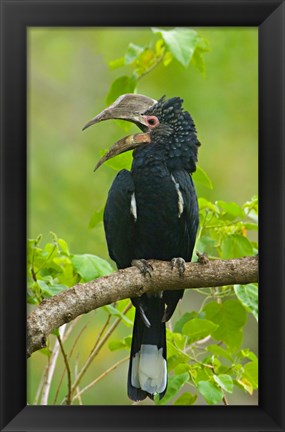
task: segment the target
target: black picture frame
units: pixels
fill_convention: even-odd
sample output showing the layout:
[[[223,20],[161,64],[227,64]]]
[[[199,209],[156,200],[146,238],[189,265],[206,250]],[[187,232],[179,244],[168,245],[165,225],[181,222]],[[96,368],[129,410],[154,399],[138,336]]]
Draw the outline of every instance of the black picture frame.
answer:
[[[101,431],[174,431],[178,430],[201,431],[284,431],[284,364],[284,227],[284,52],[285,5],[283,0],[195,0],[174,1],[162,0],[103,1],[67,0],[1,0],[1,202],[2,206],[1,231],[1,323],[0,415],[2,431],[83,431],[88,430]],[[259,406],[206,407],[97,406],[26,406],[25,309],[26,203],[26,175],[26,27],[33,26],[152,26],[257,26],[259,33],[259,183],[260,205],[260,320],[259,325],[260,393]]]

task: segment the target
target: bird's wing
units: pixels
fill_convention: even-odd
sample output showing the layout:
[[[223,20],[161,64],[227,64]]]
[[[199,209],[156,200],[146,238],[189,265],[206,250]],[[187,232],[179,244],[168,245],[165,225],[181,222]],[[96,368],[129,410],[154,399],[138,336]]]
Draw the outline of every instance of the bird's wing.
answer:
[[[104,213],[104,225],[109,253],[110,257],[116,262],[118,268],[125,268],[130,266],[133,258],[134,238],[134,233],[136,217],[136,205],[134,195],[134,185],[131,173],[125,169],[119,172],[114,181],[109,192]]]
[[[183,211],[181,215],[181,228],[183,232],[181,236],[182,241],[181,248],[181,256],[187,261],[191,261],[193,250],[194,248],[199,221],[199,213],[196,193],[191,175],[184,170],[177,170],[172,173],[175,180],[178,184],[182,195],[183,201]]]
[[[192,178],[185,170],[178,170],[171,173],[174,179],[178,190],[178,199],[180,200],[181,214],[179,218],[180,232],[179,236],[180,240],[179,251],[180,249],[180,257],[187,261],[191,261],[193,251],[198,227],[199,219],[198,206],[196,194]],[[168,321],[174,312],[178,302],[183,297],[184,290],[177,290],[173,291],[164,291],[163,298],[167,306],[166,310],[163,317],[164,321]]]

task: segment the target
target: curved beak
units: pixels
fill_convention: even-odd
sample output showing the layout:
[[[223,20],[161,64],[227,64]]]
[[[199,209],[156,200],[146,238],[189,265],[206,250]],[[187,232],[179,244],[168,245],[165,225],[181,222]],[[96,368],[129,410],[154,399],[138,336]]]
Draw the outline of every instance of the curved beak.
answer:
[[[83,128],[83,130],[87,129],[90,126],[105,120],[113,119],[117,119],[129,121],[134,123],[142,130],[147,132],[128,136],[116,142],[106,154],[100,159],[95,168],[95,170],[109,159],[114,157],[119,154],[136,148],[142,145],[150,143],[150,135],[148,131],[148,125],[143,114],[147,110],[157,103],[157,101],[146,96],[137,94],[126,94],[121,96],[112,104],[88,122]]]
[[[106,161],[120,154],[125,152],[136,148],[142,146],[140,145],[149,144],[151,141],[150,135],[147,131],[147,133],[141,133],[128,136],[118,141],[112,146],[108,152],[103,155],[96,165],[94,171],[95,171]]]
[[[112,119],[118,119],[130,121],[138,125],[147,126],[144,118],[142,114],[148,109],[152,107],[157,101],[146,96],[137,94],[126,94],[120,96],[115,102],[100,113],[92,119],[83,127],[83,131],[92,125],[93,125],[102,121]]]

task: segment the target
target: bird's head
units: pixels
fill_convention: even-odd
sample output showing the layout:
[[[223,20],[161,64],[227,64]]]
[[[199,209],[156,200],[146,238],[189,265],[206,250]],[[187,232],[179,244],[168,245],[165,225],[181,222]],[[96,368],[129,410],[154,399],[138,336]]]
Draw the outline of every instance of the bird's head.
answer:
[[[167,137],[167,142],[172,143],[168,150],[176,152],[181,143],[186,143],[191,139],[196,138],[196,131],[191,117],[188,112],[183,111],[182,106],[183,100],[177,97],[166,100],[164,97],[157,101],[146,96],[137,94],[126,94],[119,97],[115,102],[100,113],[87,123],[83,128],[83,131],[90,126],[105,120],[114,119],[119,119],[129,121],[135,123],[143,132],[127,136],[116,142],[104,156],[100,159],[95,168],[95,170],[101,166],[106,161],[124,152],[154,143],[164,143]],[[194,144],[194,148],[199,145],[197,138]],[[170,156],[175,161],[175,154]],[[194,158],[196,161],[196,149]]]

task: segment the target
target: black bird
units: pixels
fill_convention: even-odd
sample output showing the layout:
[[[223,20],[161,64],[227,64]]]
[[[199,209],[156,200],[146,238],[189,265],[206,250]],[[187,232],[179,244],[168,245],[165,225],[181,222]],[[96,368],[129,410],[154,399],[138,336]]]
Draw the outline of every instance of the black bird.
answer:
[[[121,96],[110,106],[90,121],[84,128],[106,119],[123,119],[135,123],[142,132],[124,138],[116,143],[98,162],[96,169],[107,159],[134,148],[131,171],[123,170],[118,173],[110,189],[104,213],[104,224],[109,253],[119,269],[135,265],[139,267],[143,273],[152,273],[146,260],[151,259],[171,261],[172,267],[178,266],[180,273],[184,271],[185,261],[191,261],[198,225],[198,208],[196,195],[191,174],[196,170],[197,152],[199,143],[193,121],[189,113],[182,109],[183,100],[178,97],[168,99],[162,98],[156,101],[145,96],[136,94],[127,94]],[[131,298],[132,302],[136,309],[128,376],[128,396],[135,401],[144,400],[148,395],[152,400],[156,393],[162,399],[167,389],[166,339],[165,322],[170,319],[179,300],[183,295],[183,290],[176,291],[164,291],[157,295],[143,295],[139,298]]]

